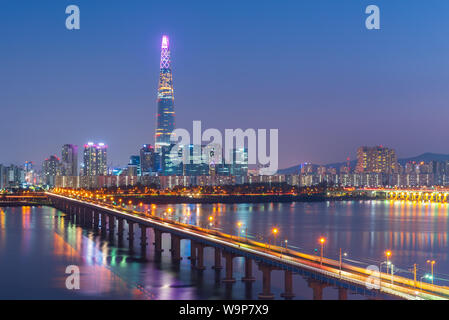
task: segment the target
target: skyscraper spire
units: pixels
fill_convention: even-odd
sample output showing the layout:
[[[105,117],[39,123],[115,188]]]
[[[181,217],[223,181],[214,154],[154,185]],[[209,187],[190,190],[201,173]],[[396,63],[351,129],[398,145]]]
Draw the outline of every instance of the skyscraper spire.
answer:
[[[170,68],[170,58],[169,43],[169,39],[168,37],[164,35],[162,39],[161,52],[161,58],[160,67],[161,69],[165,68],[166,69]]]
[[[158,153],[163,146],[170,146],[170,135],[174,129],[175,123],[174,100],[174,94],[170,55],[169,38],[165,34],[162,38],[161,50],[160,71],[158,90],[158,98],[157,121],[155,139],[155,148]]]

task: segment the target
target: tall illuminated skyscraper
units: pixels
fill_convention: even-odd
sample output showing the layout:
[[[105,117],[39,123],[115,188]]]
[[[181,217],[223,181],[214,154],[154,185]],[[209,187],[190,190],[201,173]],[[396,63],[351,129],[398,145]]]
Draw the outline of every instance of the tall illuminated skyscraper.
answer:
[[[169,40],[168,36],[164,35],[162,38],[160,68],[160,73],[158,89],[157,108],[157,121],[155,139],[155,151],[160,153],[163,146],[170,146],[170,136],[174,129],[175,123],[174,100],[174,91],[170,57]]]

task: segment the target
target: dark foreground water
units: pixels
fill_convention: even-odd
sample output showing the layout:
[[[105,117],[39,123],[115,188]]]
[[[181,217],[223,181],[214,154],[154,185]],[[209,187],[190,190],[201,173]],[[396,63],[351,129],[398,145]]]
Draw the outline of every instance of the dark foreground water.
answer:
[[[138,247],[140,239],[136,231],[135,240],[136,254],[128,251],[126,238],[123,247],[116,241],[91,230],[85,230],[70,223],[63,212],[47,207],[16,207],[11,208],[0,208],[0,299],[257,299],[257,295],[261,290],[261,274],[254,265],[254,271],[257,281],[250,286],[238,280],[234,285],[226,285],[220,281],[225,272],[217,273],[211,269],[213,262],[213,248],[205,248],[205,271],[199,272],[191,268],[188,258],[190,251],[189,241],[182,241],[182,263],[177,267],[171,263],[169,235],[163,234],[163,246],[165,250],[160,260],[154,256],[152,245],[148,246],[145,259],[141,255]],[[426,260],[435,259],[436,284],[446,285],[449,272],[448,249],[448,206],[444,204],[423,204],[383,201],[349,201],[337,202],[277,204],[193,205],[163,205],[138,207],[142,210],[153,210],[158,216],[170,211],[173,219],[218,229],[244,237],[285,244],[285,239],[289,248],[312,253],[319,248],[318,238],[323,236],[327,239],[324,251],[325,256],[337,259],[341,247],[347,262],[365,266],[378,264],[384,260],[384,251],[389,248],[393,253],[392,260],[398,275],[410,276],[410,270],[414,263],[418,263],[418,278],[431,270]],[[295,274],[294,282],[295,299],[313,299],[312,290],[308,285],[307,279]],[[79,266],[81,273],[80,290],[67,290],[65,269],[70,265]],[[283,289],[283,272],[272,271],[272,291],[278,299]],[[234,263],[235,278],[240,279],[244,272],[244,258],[235,258]],[[323,292],[323,299],[338,299],[338,289],[333,287],[326,287]],[[349,294],[347,299],[364,299],[368,298],[357,294]],[[277,237],[269,236],[273,227],[280,229]],[[152,243],[153,233],[148,230],[148,244]],[[210,215],[213,223],[209,224]]]

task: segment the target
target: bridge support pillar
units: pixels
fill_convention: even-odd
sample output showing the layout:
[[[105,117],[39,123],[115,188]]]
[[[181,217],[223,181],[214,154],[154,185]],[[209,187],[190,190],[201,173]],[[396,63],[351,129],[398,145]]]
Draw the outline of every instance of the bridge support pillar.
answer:
[[[325,286],[326,285],[317,280],[312,279],[308,279],[308,285],[313,291],[313,300],[322,300],[323,298],[323,290]]]
[[[63,211],[68,212],[73,216],[73,222],[74,220],[75,224],[78,224],[79,222],[79,217],[77,212],[70,207],[71,206],[65,205],[67,206],[63,209],[66,209]]]
[[[122,239],[123,238],[124,226],[124,219],[122,218],[117,218],[118,230],[117,234],[119,239]]]
[[[175,262],[180,262],[178,261],[182,260],[181,253],[181,247],[180,249],[181,243],[181,237],[177,236],[178,235],[171,234],[172,250],[172,260]]]
[[[94,211],[93,212],[93,221],[94,219],[93,225],[94,229],[97,229],[99,227],[100,221],[98,212]]]
[[[81,208],[79,208],[79,209],[81,216],[81,223],[84,228],[87,224],[87,217],[86,210]]]
[[[292,271],[286,270],[284,276],[284,293],[281,294],[281,297],[283,297],[286,299],[291,299],[295,296],[293,292],[293,290]]]
[[[80,224],[80,216],[79,212],[72,210],[73,213],[74,211],[75,220],[75,224],[78,225]],[[69,209],[71,209],[70,206]]]
[[[101,229],[104,234],[106,231],[106,223],[107,225],[106,219],[106,215],[105,213],[101,213],[101,222],[100,220],[101,225]]]
[[[348,298],[348,289],[346,288],[338,287],[338,300],[347,300]]]
[[[124,227],[124,218],[118,217],[117,217],[117,223],[118,229],[117,236],[118,240],[117,245],[120,247],[124,246],[123,245]]]
[[[205,269],[204,264],[204,245],[201,243],[197,243],[196,246],[197,247],[198,263],[196,267],[196,269],[200,270],[204,270]]]
[[[87,227],[90,228],[92,228],[92,211],[89,209],[84,208],[84,210],[83,208],[84,214],[86,218]]]
[[[83,210],[80,210],[82,209],[76,207],[72,207],[72,210],[76,212],[78,214],[79,220],[78,224],[81,226],[85,225],[84,224],[84,221]]]
[[[128,232],[129,248],[132,249],[133,249],[134,245],[134,223],[128,220],[127,219],[128,225]]]
[[[223,268],[221,264],[221,249],[217,248],[215,248],[215,257],[214,266],[211,267],[216,270],[221,270]]]
[[[190,256],[189,258],[191,262],[191,265],[194,266],[196,265],[197,255],[197,251],[196,244],[194,240],[190,240]]]
[[[146,233],[147,227],[143,225],[140,225],[141,233],[141,240],[140,245],[141,243],[141,249],[144,250],[145,250],[148,243],[147,242],[147,237]]]
[[[234,277],[233,279],[233,258],[236,256],[233,254],[228,252],[224,252],[223,255],[225,259],[225,269],[226,275],[224,279],[221,281],[226,282],[234,282],[236,281]]]
[[[66,216],[67,216],[69,221],[73,223],[74,221],[74,216],[73,212],[67,211],[66,212]],[[62,209],[64,209],[63,205],[59,203],[58,205],[58,209],[62,211],[65,211]]]
[[[82,228],[83,227],[85,222],[84,219],[83,210],[77,210],[77,208],[75,208],[73,209],[77,212],[79,220],[79,224]]]
[[[256,280],[254,276],[253,278],[252,271],[252,259],[248,258],[250,257],[245,257],[245,275],[241,280],[245,282],[251,282]]]
[[[275,294],[271,293],[271,272],[273,268],[271,266],[261,263],[259,263],[259,270],[262,271],[263,283],[263,287],[262,292],[258,296],[259,299],[273,299]]]
[[[115,225],[115,217],[113,215],[109,215],[109,234],[112,239],[114,235]]]
[[[157,229],[154,229],[154,236],[155,240],[154,242],[155,248],[155,252],[157,253],[161,253],[163,252],[162,245],[162,231]]]

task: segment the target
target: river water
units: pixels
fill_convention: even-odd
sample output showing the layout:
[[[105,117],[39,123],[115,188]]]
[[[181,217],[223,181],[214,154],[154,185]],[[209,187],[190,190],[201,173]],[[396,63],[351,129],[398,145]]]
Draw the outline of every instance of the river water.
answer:
[[[86,230],[69,222],[64,213],[49,207],[0,207],[0,299],[257,299],[257,294],[261,292],[261,273],[253,266],[257,280],[251,286],[239,281],[230,286],[221,282],[225,272],[218,273],[211,269],[213,262],[213,248],[205,248],[205,260],[206,270],[202,272],[192,269],[187,258],[190,252],[189,241],[181,241],[183,261],[177,266],[171,263],[169,235],[163,234],[163,254],[159,260],[154,254],[152,245],[148,246],[145,256],[137,249],[133,253],[128,249],[126,240],[123,246],[113,239],[92,230]],[[448,285],[449,272],[448,249],[448,223],[449,209],[446,204],[416,203],[400,201],[377,201],[345,201],[302,203],[230,204],[189,204],[145,206],[136,208],[181,221],[216,229],[242,237],[246,237],[285,246],[308,253],[319,254],[320,250],[318,239],[325,236],[324,256],[338,260],[340,248],[345,262],[361,266],[378,265],[386,259],[384,252],[391,249],[395,274],[411,277],[411,269],[416,262],[418,269],[418,280],[425,274],[430,272],[429,259],[435,260],[435,284]],[[298,275],[294,275],[294,287],[295,299],[313,299],[313,294],[307,280]],[[67,290],[66,285],[66,268],[71,265],[78,266],[81,272],[80,290]],[[283,272],[272,271],[272,291],[278,299],[283,290]],[[244,258],[234,258],[234,277],[239,280],[244,274]],[[323,299],[338,299],[338,289],[330,286],[323,289]],[[349,293],[347,299],[366,299],[369,297]],[[148,244],[152,243],[153,231],[148,231]],[[139,246],[139,234],[135,234],[135,249]],[[279,229],[275,238],[272,232],[273,228]]]

